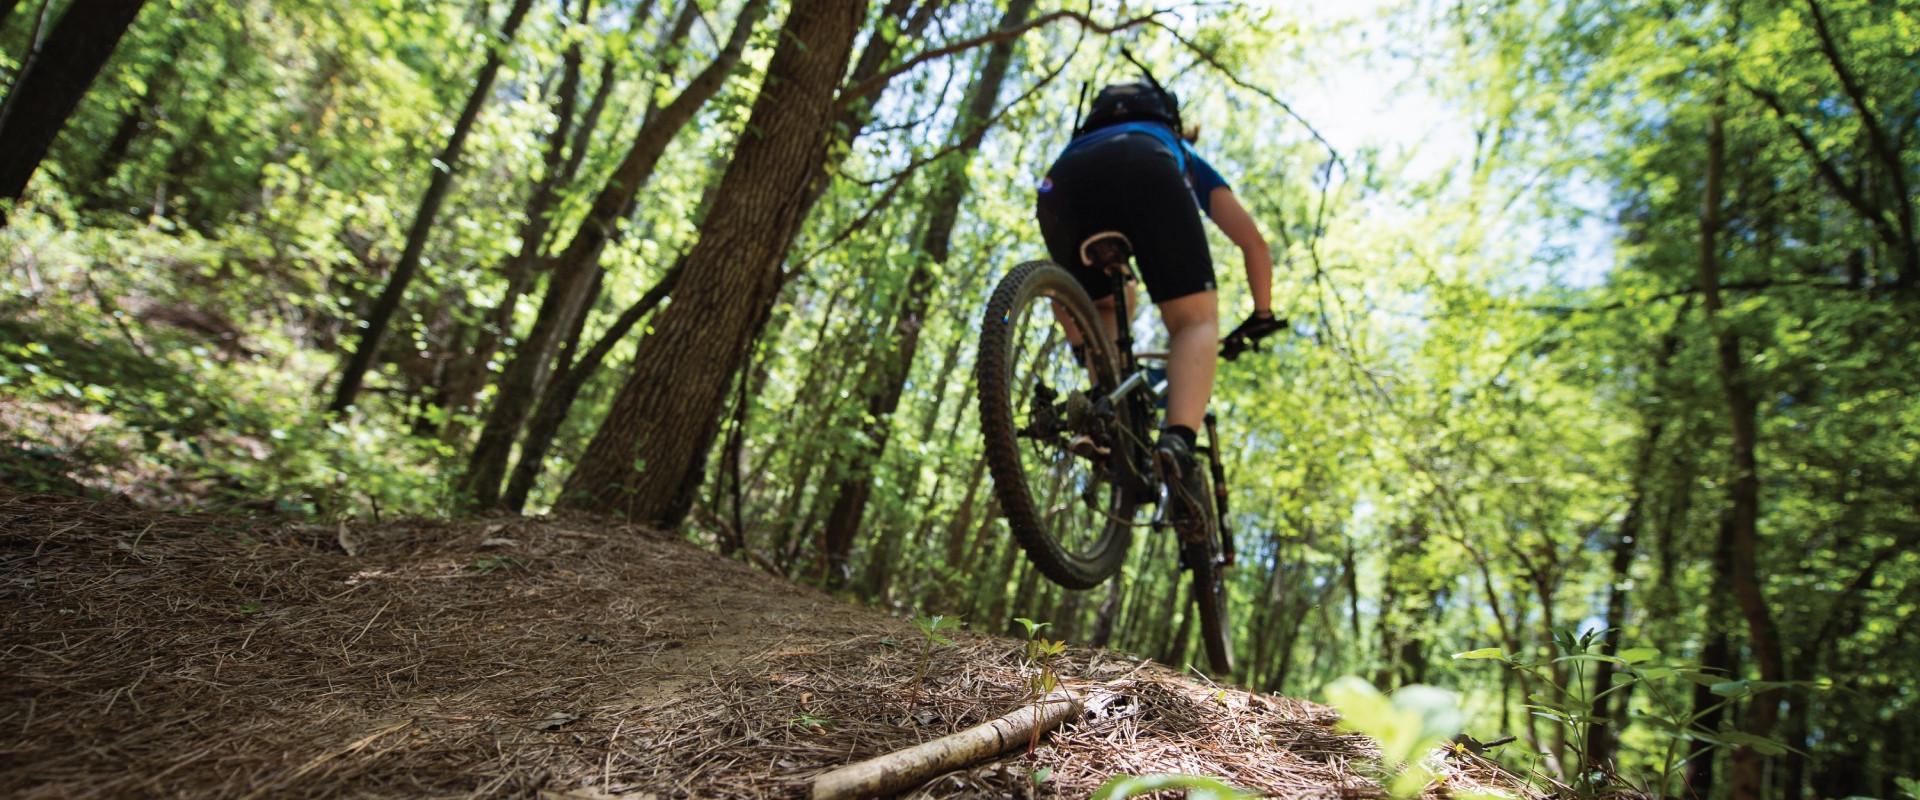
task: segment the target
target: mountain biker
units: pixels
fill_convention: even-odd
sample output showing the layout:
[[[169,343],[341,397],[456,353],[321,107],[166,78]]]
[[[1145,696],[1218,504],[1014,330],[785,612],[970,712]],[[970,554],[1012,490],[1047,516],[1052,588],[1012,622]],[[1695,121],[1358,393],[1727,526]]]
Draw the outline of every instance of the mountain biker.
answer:
[[[1255,223],[1220,174],[1191,148],[1198,130],[1182,130],[1176,97],[1149,77],[1146,81],[1108,86],[1097,95],[1086,120],[1048,170],[1037,190],[1036,215],[1051,258],[1074,275],[1095,301],[1107,336],[1117,336],[1112,283],[1085,255],[1084,245],[1102,233],[1115,232],[1125,237],[1147,289],[1170,333],[1166,420],[1156,446],[1156,459],[1167,481],[1183,490],[1189,504],[1201,503],[1194,452],[1215,376],[1218,336],[1217,294],[1210,252],[1200,217],[1204,212],[1240,250],[1255,310],[1234,332],[1233,337],[1261,338],[1283,326],[1271,313],[1271,250]],[[1084,363],[1087,350],[1072,324],[1059,314],[1076,357]],[[1135,290],[1129,280],[1129,308]]]

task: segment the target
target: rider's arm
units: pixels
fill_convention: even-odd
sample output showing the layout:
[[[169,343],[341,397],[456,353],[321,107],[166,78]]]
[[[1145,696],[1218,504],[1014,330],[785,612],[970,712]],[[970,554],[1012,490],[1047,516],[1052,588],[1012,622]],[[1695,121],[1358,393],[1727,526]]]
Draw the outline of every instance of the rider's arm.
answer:
[[[1242,252],[1250,293],[1253,297],[1256,314],[1270,315],[1272,311],[1271,298],[1272,260],[1269,245],[1253,219],[1229,188],[1223,186],[1212,189],[1208,199],[1208,215]]]

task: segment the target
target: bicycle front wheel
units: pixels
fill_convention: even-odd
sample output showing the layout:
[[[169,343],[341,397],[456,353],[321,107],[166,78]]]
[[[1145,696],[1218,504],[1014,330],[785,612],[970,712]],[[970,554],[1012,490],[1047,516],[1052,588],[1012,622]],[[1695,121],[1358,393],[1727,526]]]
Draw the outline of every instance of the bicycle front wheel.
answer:
[[[1087,293],[1067,271],[1048,262],[1031,262],[1018,267],[997,286],[986,311],[976,368],[980,416],[995,493],[1013,534],[1041,573],[1066,588],[1078,590],[1094,587],[1119,571],[1128,552],[1137,504],[1116,478],[1125,468],[1124,422],[1114,413],[1097,413],[1095,387],[1114,387],[1118,368],[1113,344],[1101,334],[1097,311]],[[1085,366],[1075,361],[1066,336],[1065,327],[1081,332],[1088,352]]]
[[[1219,520],[1213,496],[1214,488],[1211,475],[1205,468],[1199,468],[1204,488],[1200,512],[1186,522],[1190,529],[1183,532],[1182,562],[1191,573],[1192,591],[1197,606],[1202,641],[1214,674],[1223,677],[1234,671],[1226,576],[1219,529]]]

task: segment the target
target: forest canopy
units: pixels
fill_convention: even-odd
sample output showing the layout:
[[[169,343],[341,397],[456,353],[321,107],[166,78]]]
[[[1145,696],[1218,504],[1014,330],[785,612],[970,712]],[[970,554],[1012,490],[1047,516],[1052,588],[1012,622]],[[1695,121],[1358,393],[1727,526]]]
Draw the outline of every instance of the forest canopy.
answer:
[[[1518,738],[1487,753],[1543,782],[1591,797],[1621,789],[1701,798],[1914,797],[1920,786],[1920,318],[1920,4],[1910,0],[1377,2],[1339,11],[1254,2],[611,0],[0,0],[0,481],[15,489],[127,498],[157,508],[343,520],[560,511],[608,514],[675,533],[761,570],[905,615],[943,615],[995,634],[1045,619],[1052,636],[1181,665],[1200,660],[1191,602],[1167,537],[1137,536],[1121,577],[1084,593],[1056,587],[1031,567],[1001,520],[981,442],[974,362],[988,293],[1015,265],[1045,256],[1032,212],[1039,175],[1069,140],[1089,87],[1139,78],[1135,57],[1179,96],[1198,143],[1272,241],[1282,337],[1221,370],[1215,393],[1239,551],[1231,582],[1237,686],[1314,698],[1339,676],[1460,691],[1478,739]],[[1211,230],[1225,327],[1252,309],[1237,250]],[[1150,306],[1135,329],[1160,336]]]

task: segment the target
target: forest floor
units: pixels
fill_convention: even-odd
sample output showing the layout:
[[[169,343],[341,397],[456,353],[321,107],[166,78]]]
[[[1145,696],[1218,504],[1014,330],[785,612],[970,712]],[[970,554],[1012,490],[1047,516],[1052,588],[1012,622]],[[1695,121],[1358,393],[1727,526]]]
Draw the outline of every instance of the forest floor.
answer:
[[[964,632],[933,652],[917,685],[926,641],[912,623],[836,600],[658,533],[590,518],[504,518],[321,527],[296,521],[156,513],[128,502],[0,493],[0,795],[12,797],[157,796],[279,796],[798,797],[821,771],[977,724],[1019,708],[1030,697],[1022,642]],[[1335,731],[1329,708],[1217,686],[1126,655],[1073,648],[1054,666],[1066,686],[1116,699],[1070,722],[1035,749],[928,781],[916,797],[1084,797],[1115,773],[1182,772],[1216,776],[1248,789],[1286,797],[1378,798],[1368,739]],[[1482,760],[1450,759],[1445,786],[1495,785],[1529,794]]]

